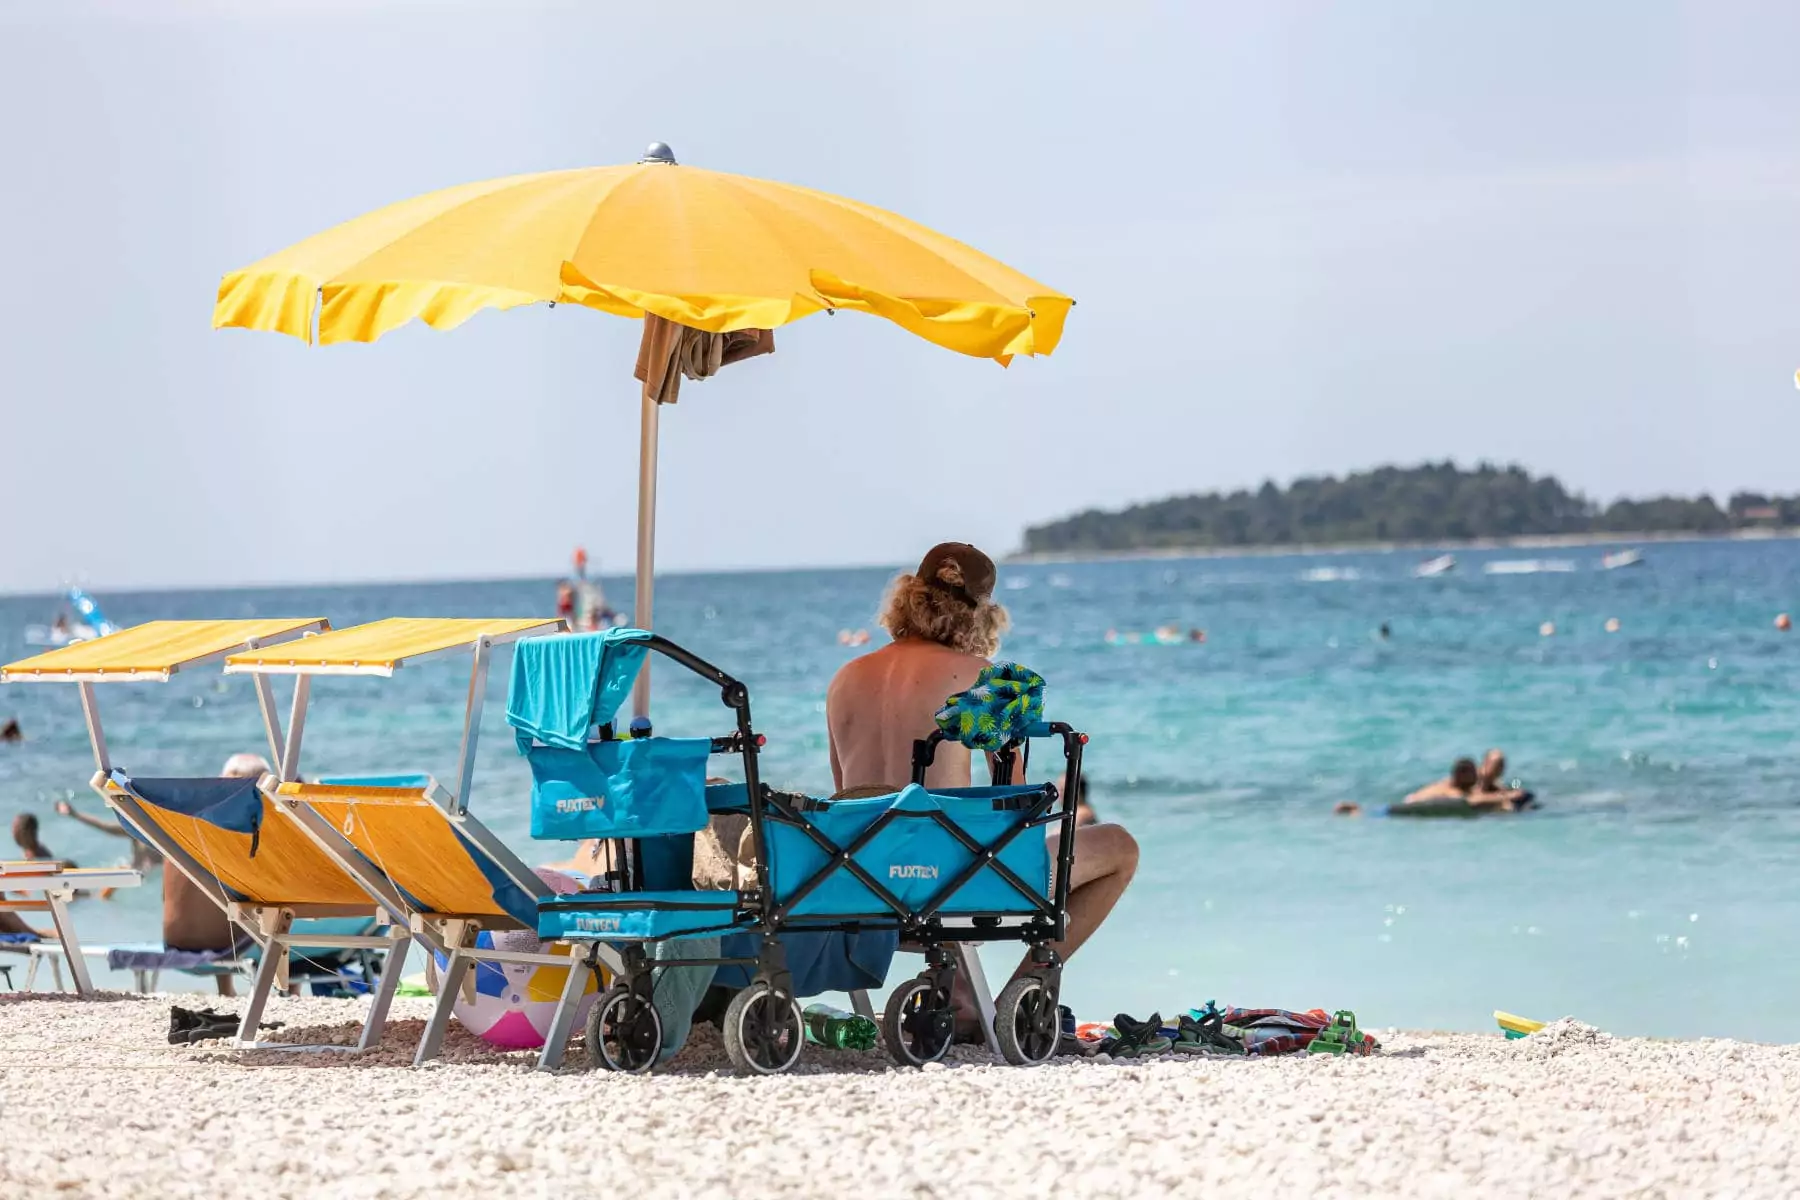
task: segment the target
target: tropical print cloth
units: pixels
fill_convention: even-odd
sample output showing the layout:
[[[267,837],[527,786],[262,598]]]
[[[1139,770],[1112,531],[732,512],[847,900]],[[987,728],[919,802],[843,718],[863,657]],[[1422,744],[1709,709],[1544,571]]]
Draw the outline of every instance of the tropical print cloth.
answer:
[[[1010,741],[1023,737],[1031,725],[1042,720],[1045,680],[1035,672],[1016,663],[1005,662],[990,665],[981,671],[973,687],[949,697],[935,717],[936,725],[948,736],[975,751],[997,752]]]

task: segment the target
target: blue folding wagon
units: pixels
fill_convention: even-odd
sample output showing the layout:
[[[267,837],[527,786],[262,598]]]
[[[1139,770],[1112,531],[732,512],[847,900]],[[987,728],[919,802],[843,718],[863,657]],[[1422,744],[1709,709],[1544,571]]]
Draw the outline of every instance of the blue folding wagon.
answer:
[[[1057,738],[1066,761],[1058,779],[1079,780],[1085,736],[1060,723],[1035,722],[993,754],[995,786],[928,790],[921,783],[944,733],[915,744],[914,782],[890,794],[827,800],[779,790],[762,781],[748,690],[741,682],[669,640],[642,630],[616,629],[597,633],[526,639],[517,643],[507,713],[533,774],[532,837],[544,839],[601,839],[609,843],[608,866],[584,891],[545,899],[539,905],[539,936],[584,946],[588,966],[613,965],[614,981],[594,1002],[586,1023],[588,1056],[603,1068],[642,1073],[657,1063],[665,1038],[654,990],[672,967],[708,967],[749,976],[724,1015],[724,1042],[734,1066],[746,1073],[782,1073],[798,1060],[806,1039],[790,956],[793,947],[880,935],[925,955],[924,971],[893,990],[881,1022],[885,1044],[897,1062],[918,1066],[942,1058],[954,1038],[952,994],[961,959],[981,996],[988,994],[975,954],[952,954],[958,943],[1017,940],[1029,946],[1032,969],[1007,984],[993,1005],[992,1044],[1015,1066],[1042,1063],[1056,1051],[1061,963],[1051,944],[1064,938],[1075,802],[1057,782],[1009,783],[1026,738]],[[717,685],[734,727],[722,737],[676,738],[618,731],[613,720],[649,652],[661,655]],[[737,890],[695,890],[691,883],[694,835],[724,813],[747,816],[755,863]],[[549,1034],[567,1039],[580,989],[569,988]],[[743,782],[708,786],[712,758],[733,759]],[[686,954],[683,943],[722,950]],[[1047,834],[1060,829],[1054,861]]]

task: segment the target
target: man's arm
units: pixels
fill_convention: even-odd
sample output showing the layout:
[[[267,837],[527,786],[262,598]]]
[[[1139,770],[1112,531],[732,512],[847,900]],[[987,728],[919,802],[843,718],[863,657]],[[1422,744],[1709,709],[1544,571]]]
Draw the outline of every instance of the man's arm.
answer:
[[[1455,798],[1460,799],[1466,798],[1464,794],[1453,787],[1447,778],[1435,782],[1408,795],[1403,803],[1413,803],[1432,800]]]
[[[839,677],[834,676],[827,690],[826,703],[826,718],[829,758],[833,781],[834,794],[842,791],[845,787],[842,768],[837,747],[835,725],[832,719],[835,706],[834,701]]]
[[[1517,800],[1523,793],[1519,791],[1508,790],[1500,791],[1476,792],[1467,799],[1471,807],[1484,810],[1512,811]]]
[[[56,811],[61,815],[70,817],[85,825],[113,836],[126,837],[131,836],[115,821],[95,817],[76,809],[66,801],[57,801]]]

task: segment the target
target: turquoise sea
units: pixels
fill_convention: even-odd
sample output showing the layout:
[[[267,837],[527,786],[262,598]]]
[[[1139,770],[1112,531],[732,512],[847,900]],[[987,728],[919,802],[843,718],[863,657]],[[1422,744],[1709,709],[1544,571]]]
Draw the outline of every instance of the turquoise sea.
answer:
[[[1419,553],[1262,557],[1004,566],[1001,593],[1017,625],[1003,652],[1046,675],[1052,712],[1091,733],[1089,773],[1095,805],[1136,832],[1145,850],[1141,873],[1107,927],[1070,966],[1067,994],[1083,1016],[1174,1011],[1197,1003],[1354,1008],[1368,1027],[1491,1029],[1495,1007],[1545,1019],[1569,1013],[1620,1034],[1798,1039],[1800,910],[1800,636],[1776,632],[1774,615],[1800,603],[1800,541],[1654,544],[1641,568],[1600,571],[1601,548],[1465,553],[1449,577],[1414,579]],[[772,781],[825,792],[830,786],[822,711],[826,682],[848,655],[838,630],[870,627],[888,570],[675,575],[659,581],[660,629],[748,682]],[[325,680],[315,686],[303,772],[451,771],[468,677],[459,662],[424,663],[391,680]],[[102,595],[107,614],[122,625],[160,617],[325,616],[339,627],[388,615],[538,615],[553,607],[548,580]],[[201,671],[169,683],[103,687],[100,698],[115,761],[142,774],[212,773],[232,751],[262,748],[249,682]],[[0,817],[38,811],[49,846],[88,865],[118,860],[124,844],[53,814],[59,796],[101,811],[85,784],[93,769],[73,688],[11,684],[0,690],[0,716],[17,715],[28,740],[0,748]],[[1334,818],[1339,799],[1379,807],[1495,744],[1543,801],[1542,812],[1478,822]],[[473,808],[533,863],[566,854],[526,839],[526,774],[502,723],[505,657],[492,674]],[[656,680],[660,732],[724,732],[715,691],[663,665]],[[86,941],[156,937],[159,911],[152,886],[76,909]],[[49,620],[53,598],[0,598],[0,655],[25,656],[24,627]],[[1205,644],[1115,645],[1106,635],[1170,625],[1206,630]],[[1484,575],[1483,562],[1529,557],[1570,560],[1573,572]],[[630,597],[629,579],[606,579],[614,602]]]

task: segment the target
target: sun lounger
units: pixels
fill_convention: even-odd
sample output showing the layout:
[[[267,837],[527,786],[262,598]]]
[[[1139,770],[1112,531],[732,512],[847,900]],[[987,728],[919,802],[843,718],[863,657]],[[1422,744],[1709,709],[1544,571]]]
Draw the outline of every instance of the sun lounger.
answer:
[[[260,949],[261,955],[242,1017],[238,1045],[242,1048],[302,1048],[254,1041],[265,1006],[274,989],[287,983],[289,955],[308,950],[385,950],[390,965],[402,963],[411,939],[404,904],[391,884],[376,882],[374,869],[364,862],[355,875],[325,853],[295,824],[285,819],[253,779],[135,779],[115,770],[98,788],[126,822],[182,869]],[[400,971],[392,967],[384,973],[355,1050],[366,1050],[378,1044]],[[307,919],[358,918],[367,923],[372,916],[386,932],[336,932],[305,924]],[[318,1046],[310,1049],[346,1049],[350,1047]]]
[[[181,870],[262,951],[236,1044],[252,1048],[269,993],[286,978],[290,953],[308,949],[386,949],[392,963],[401,963],[410,940],[400,903],[388,887],[385,906],[362,877],[354,878],[282,817],[258,790],[254,779],[134,777],[114,767],[100,721],[96,689],[101,684],[163,682],[184,669],[215,662],[236,651],[255,651],[329,627],[319,618],[208,621],[155,621],[1,667],[0,682],[73,682],[78,688],[97,769],[92,784],[128,831],[164,854],[165,868]],[[375,916],[389,931],[382,934],[322,933],[294,927],[298,919]],[[269,679],[257,678],[254,683],[270,751],[279,762],[287,748]],[[354,1050],[377,1044],[400,969],[387,971]],[[65,938],[65,960],[85,991],[86,969],[83,954]],[[269,1049],[352,1049],[339,1046],[305,1047],[270,1042]]]
[[[174,970],[204,978],[249,974],[252,963],[244,954],[245,947],[221,951],[169,951],[158,942],[82,945],[81,955],[108,969],[131,971],[135,992],[144,993],[155,992],[162,970]],[[55,991],[63,991],[62,966],[69,956],[60,943],[44,941],[26,947],[30,959],[23,991],[35,991],[40,968],[48,965]]]
[[[262,959],[261,947],[247,939],[225,950],[181,950],[150,942],[82,946],[82,954],[111,970],[132,972],[136,992],[147,993],[157,991],[163,971],[204,979],[241,976],[249,982]],[[374,949],[360,946],[321,952],[290,950],[287,966],[287,983],[291,988],[307,984],[336,983],[354,989],[373,983],[384,967]],[[375,936],[382,923],[370,918],[296,920],[292,933],[299,935],[330,935]],[[24,991],[32,991],[40,965],[49,964],[57,991],[62,990],[61,965],[67,956],[59,943],[44,941],[25,948],[31,958]]]
[[[263,781],[265,794],[316,847],[373,890],[390,881],[406,911],[409,931],[446,959],[436,1006],[414,1061],[421,1064],[439,1053],[454,1004],[470,966],[479,961],[567,965],[568,956],[477,948],[475,935],[482,930],[536,929],[538,900],[551,894],[539,878],[467,809],[491,649],[521,637],[562,631],[562,621],[537,619],[396,619],[338,631],[269,653],[247,652],[227,659],[226,673],[297,676],[296,701],[280,778]],[[468,653],[472,664],[461,751],[452,787],[428,775],[333,778],[308,783],[298,779],[299,754],[311,676],[390,676],[421,659]],[[567,979],[570,989],[586,984],[586,972],[572,969]]]
[[[33,862],[0,862],[0,911],[28,912],[39,911],[47,912],[55,929],[57,944],[68,958],[78,995],[88,998],[95,991],[82,956],[81,947],[67,907],[78,892],[136,886],[142,883],[141,872],[125,868],[60,868],[55,863]]]

